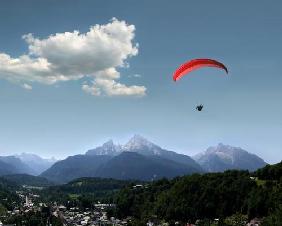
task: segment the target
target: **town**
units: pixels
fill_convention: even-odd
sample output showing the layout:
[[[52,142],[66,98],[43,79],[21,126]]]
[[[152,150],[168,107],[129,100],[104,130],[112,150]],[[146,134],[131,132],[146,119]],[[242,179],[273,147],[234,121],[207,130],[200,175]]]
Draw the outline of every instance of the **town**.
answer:
[[[107,210],[110,209],[115,208],[115,204],[107,204],[98,202],[94,204],[92,209],[88,208],[82,209],[78,207],[72,207],[68,208],[65,206],[56,202],[50,203],[46,203],[42,202],[39,194],[36,194],[36,189],[32,188],[28,186],[23,186],[24,190],[20,190],[16,191],[20,201],[18,205],[14,202],[14,209],[0,216],[0,226],[11,225],[18,225],[18,219],[23,219],[22,217],[26,216],[30,217],[32,215],[36,216],[37,213],[45,213],[46,221],[46,225],[70,225],[74,226],[87,225],[127,225],[131,218],[121,220],[113,217],[108,217]],[[26,221],[22,220],[20,225],[30,225]],[[55,224],[51,222],[51,219],[56,222]]]

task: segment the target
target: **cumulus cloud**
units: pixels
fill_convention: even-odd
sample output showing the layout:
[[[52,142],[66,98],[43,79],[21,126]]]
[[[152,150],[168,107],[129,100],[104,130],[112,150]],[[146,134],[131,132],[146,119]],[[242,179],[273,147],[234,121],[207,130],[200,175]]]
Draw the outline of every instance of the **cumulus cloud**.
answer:
[[[113,18],[108,24],[102,25],[97,25],[90,27],[89,31],[85,33],[81,33],[78,31],[59,33],[53,34],[44,39],[37,38],[32,34],[27,34],[22,37],[28,45],[28,53],[14,58],[5,53],[0,53],[0,78],[21,84],[24,88],[29,89],[33,88],[26,83],[36,82],[44,84],[53,84],[62,81],[78,80],[87,77],[92,80],[91,84],[82,84],[82,90],[93,95],[105,95],[112,96],[125,95],[129,96],[133,95],[140,96],[144,96],[146,91],[146,87],[134,85],[128,86],[117,81],[120,77],[120,73],[116,70],[121,67],[128,67],[127,59],[138,54],[138,44],[134,43],[134,37],[135,27],[117,19]]]
[[[92,95],[99,96],[102,94],[104,94],[108,96],[129,96],[133,95],[141,97],[145,95],[146,91],[146,87],[133,85],[131,86],[127,86],[123,84],[119,83],[114,80],[104,79],[105,78],[100,78],[94,80],[92,85],[84,84],[82,85],[82,89],[86,92],[91,94]]]
[[[103,71],[98,72],[93,80],[91,85],[85,84],[83,84],[82,89],[86,92],[92,95],[99,96],[103,94],[107,96],[129,96],[133,95],[138,96],[144,96],[146,92],[146,88],[143,86],[135,86],[137,85],[128,86],[114,81],[120,78],[120,73],[114,68],[110,68]]]

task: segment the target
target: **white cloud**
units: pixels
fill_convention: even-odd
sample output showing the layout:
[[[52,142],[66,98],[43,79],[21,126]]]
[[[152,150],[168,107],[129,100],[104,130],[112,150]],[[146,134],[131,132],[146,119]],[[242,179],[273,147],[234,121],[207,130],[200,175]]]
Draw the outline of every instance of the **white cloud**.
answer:
[[[32,90],[32,86],[28,84],[25,83],[21,86],[25,89],[28,90]]]
[[[146,93],[146,87],[133,85],[131,86],[127,86],[123,84],[119,83],[114,80],[111,80],[102,78],[100,79],[95,79],[92,85],[84,84],[82,85],[82,89],[86,92],[91,94],[92,95],[99,96],[102,94],[109,96],[138,96],[143,97]]]
[[[91,85],[85,84],[82,85],[82,89],[86,92],[96,96],[104,95],[109,96],[137,96],[141,97],[145,95],[146,93],[146,87],[133,85],[131,86],[127,86],[123,84],[117,82],[114,80],[120,78],[120,73],[113,68],[111,68],[101,72],[97,73],[97,74],[94,80]]]
[[[120,21],[114,18],[108,24],[102,25],[97,25],[90,27],[89,31],[85,33],[81,33],[78,31],[59,33],[54,34],[44,39],[40,39],[35,37],[31,34],[24,35],[23,38],[28,45],[29,50],[27,54],[22,55],[17,58],[13,58],[5,53],[0,53],[0,78],[22,84],[23,88],[32,87],[26,83],[36,82],[44,84],[52,84],[63,81],[77,80],[89,76],[92,80],[92,86],[85,84],[82,87],[83,90],[94,95],[107,95],[111,96],[118,95],[134,95],[141,96],[145,95],[146,88],[143,86],[127,86],[116,81],[120,78],[120,73],[116,70],[120,67],[128,67],[128,62],[126,62],[129,58],[138,54],[138,45],[133,42],[135,29],[134,25],[129,25],[124,21]]]

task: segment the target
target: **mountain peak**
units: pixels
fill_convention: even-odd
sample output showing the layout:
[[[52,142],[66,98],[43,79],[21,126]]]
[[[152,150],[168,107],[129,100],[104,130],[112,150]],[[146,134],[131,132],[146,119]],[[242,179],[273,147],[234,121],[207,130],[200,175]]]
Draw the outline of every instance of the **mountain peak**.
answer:
[[[247,154],[248,152],[239,147],[235,147],[228,145],[222,144],[224,143],[220,143],[216,146],[213,146],[208,148],[205,153],[208,154],[227,154],[231,156],[237,153],[245,153]]]
[[[138,149],[142,149],[147,148],[145,149],[150,149],[158,147],[158,146],[149,141],[143,137],[139,135],[134,135],[123,147],[124,150],[131,150]]]
[[[112,149],[116,146],[115,145],[112,139],[109,140],[102,145],[103,148],[108,149]]]
[[[137,134],[135,134],[129,141],[130,143],[130,141],[134,142],[138,142],[141,143],[142,142],[143,143],[150,142],[142,136]]]
[[[220,143],[216,146],[210,147],[204,152],[195,156],[194,159],[206,170],[210,172],[214,172],[223,171],[229,169],[243,169],[253,171],[266,165],[266,163],[262,159],[255,155],[250,153],[243,149],[239,147],[234,147]]]
[[[119,145],[115,145],[112,139],[110,139],[101,146],[98,147],[87,151],[86,154],[87,155],[109,155],[113,156],[119,154],[121,151],[121,146]]]

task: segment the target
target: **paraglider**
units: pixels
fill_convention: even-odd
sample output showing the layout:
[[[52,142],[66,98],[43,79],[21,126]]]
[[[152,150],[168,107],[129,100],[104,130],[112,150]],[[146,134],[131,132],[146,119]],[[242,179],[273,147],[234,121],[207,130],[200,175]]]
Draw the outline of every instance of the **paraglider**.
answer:
[[[222,69],[228,74],[228,70],[226,66],[220,62],[217,61],[212,59],[194,59],[189,61],[188,61],[177,68],[173,75],[173,80],[176,81],[183,77],[185,75],[197,69],[204,67],[213,67],[217,68]],[[199,105],[195,107],[197,111],[202,111],[203,107],[203,105]]]
[[[173,80],[176,81],[183,77],[185,75],[197,69],[204,67],[214,67],[222,69],[228,74],[228,70],[225,65],[215,60],[211,59],[194,59],[192,60],[187,62],[183,64],[175,71],[173,76]]]

